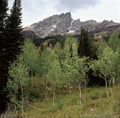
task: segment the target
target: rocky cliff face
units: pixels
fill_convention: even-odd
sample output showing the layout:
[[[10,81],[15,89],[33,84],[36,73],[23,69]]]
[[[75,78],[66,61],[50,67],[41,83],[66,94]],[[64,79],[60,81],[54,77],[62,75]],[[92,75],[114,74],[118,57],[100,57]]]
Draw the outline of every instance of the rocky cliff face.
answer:
[[[103,22],[99,23],[93,20],[89,20],[84,22],[81,22],[79,19],[75,20],[72,19],[70,12],[66,13],[63,13],[59,15],[54,15],[45,19],[44,20],[37,23],[35,23],[28,27],[24,28],[23,32],[24,31],[31,31],[35,33],[38,37],[42,37],[43,38],[47,36],[58,35],[63,35],[70,34],[75,35],[80,34],[80,30],[82,27],[86,29],[90,32],[95,32],[106,31],[110,30],[108,31],[116,30],[120,31],[120,24],[116,23],[112,21],[110,21],[104,20]]]
[[[67,30],[70,26],[72,20],[71,15],[70,13],[66,13],[66,14],[55,15],[47,18],[42,21],[41,21],[30,26],[25,28],[24,30],[29,30],[35,32],[38,36],[43,37],[49,36],[52,35],[60,35],[58,34],[63,35],[65,35],[67,31]]]

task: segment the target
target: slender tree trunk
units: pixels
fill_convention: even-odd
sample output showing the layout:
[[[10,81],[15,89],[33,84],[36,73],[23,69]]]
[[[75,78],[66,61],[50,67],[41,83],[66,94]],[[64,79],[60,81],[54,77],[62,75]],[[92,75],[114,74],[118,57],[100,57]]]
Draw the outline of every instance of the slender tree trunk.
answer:
[[[31,79],[31,84],[32,90],[34,86],[33,83],[33,71],[31,69],[31,75],[32,81]]]
[[[81,106],[82,104],[82,93],[81,89],[81,85],[80,82],[78,86],[79,90],[79,102]]]
[[[47,88],[48,84],[46,77],[46,75],[44,76],[45,78],[45,97],[47,101],[48,97],[47,94],[48,92]]]
[[[112,98],[114,98],[112,88],[109,88]]]
[[[71,93],[71,84],[69,82],[68,86],[68,90],[70,91],[68,91],[70,95]]]
[[[87,91],[86,92],[87,88],[87,85],[89,81],[88,74],[86,76],[87,79],[84,80],[85,90],[85,103],[87,103],[86,97]]]
[[[21,104],[22,102],[21,106],[22,105],[21,107],[22,117],[24,116],[24,99],[23,90],[23,86],[21,80],[20,80],[21,92],[21,100],[22,98]]]
[[[112,84],[115,85],[115,78],[113,76],[112,80]]]
[[[55,105],[55,84],[53,84],[53,108]]]
[[[55,90],[53,90],[53,108],[55,105]]]
[[[106,92],[107,98],[109,98],[108,87],[108,85],[106,77],[104,77],[105,81]]]
[[[17,117],[17,109],[15,104],[15,111]]]

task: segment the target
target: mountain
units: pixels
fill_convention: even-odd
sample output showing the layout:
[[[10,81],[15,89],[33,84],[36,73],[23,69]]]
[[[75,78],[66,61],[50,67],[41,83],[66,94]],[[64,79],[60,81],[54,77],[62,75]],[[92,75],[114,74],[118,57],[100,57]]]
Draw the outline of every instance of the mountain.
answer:
[[[66,12],[68,13],[63,13],[59,15],[54,15],[47,18],[42,21],[35,23],[29,26],[24,28],[23,30],[23,34],[25,32],[26,34],[26,31],[28,35],[33,34],[35,38],[36,36],[37,38],[39,37],[43,38],[48,36],[63,35],[69,34],[76,35],[80,34],[80,29],[83,28],[87,29],[89,33],[95,33],[104,32],[108,34],[113,31],[120,31],[120,24],[118,23],[112,22],[114,21],[109,21],[105,20],[102,22],[97,22],[93,20],[89,20],[84,22],[81,22],[80,19],[74,20],[72,19],[71,14],[70,12]],[[28,32],[32,32],[33,33],[28,33]]]
[[[67,30],[70,26],[72,20],[71,15],[70,13],[65,13],[67,14],[54,15],[45,19],[44,20],[37,23],[33,24],[30,26],[25,28],[24,31],[27,31],[25,30],[36,32],[34,33],[38,35],[38,36],[43,38],[44,37],[52,35],[58,35],[58,34],[62,35],[66,34]]]

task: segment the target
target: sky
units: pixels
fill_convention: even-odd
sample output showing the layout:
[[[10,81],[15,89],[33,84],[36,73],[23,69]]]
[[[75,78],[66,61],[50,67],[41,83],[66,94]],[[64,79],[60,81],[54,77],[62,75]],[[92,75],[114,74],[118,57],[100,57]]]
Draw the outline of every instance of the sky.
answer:
[[[112,20],[115,22],[116,22],[120,23],[120,0],[21,0],[22,2],[22,23],[23,27],[28,26],[34,23],[41,21],[46,18],[53,15],[69,12],[71,12],[72,18],[75,19],[80,19],[80,21],[92,20],[96,20],[97,22],[101,22],[104,20]],[[13,4],[14,0],[8,0],[9,2],[9,8],[11,8]]]

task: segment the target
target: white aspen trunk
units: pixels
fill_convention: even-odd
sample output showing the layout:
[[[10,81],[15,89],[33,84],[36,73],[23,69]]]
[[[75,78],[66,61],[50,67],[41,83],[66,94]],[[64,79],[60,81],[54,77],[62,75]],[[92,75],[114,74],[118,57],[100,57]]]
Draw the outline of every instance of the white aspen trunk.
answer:
[[[69,88],[68,86],[69,90],[69,94],[71,94],[71,84],[70,83],[68,84]]]
[[[55,84],[53,84],[53,108],[55,105]]]
[[[46,101],[48,99],[47,94],[48,90],[47,89],[48,82],[47,84],[46,74],[44,77],[45,77],[45,95]]]
[[[55,91],[53,89],[53,108],[55,105]]]
[[[108,87],[108,85],[106,77],[104,77],[105,81],[106,92],[107,98],[109,98]]]
[[[21,80],[20,81],[21,93],[22,102],[21,100],[22,106],[21,106],[22,118],[24,115],[24,99],[23,90],[23,86]]]
[[[33,71],[31,69],[31,75],[32,81],[31,79],[31,84],[32,90],[34,86],[33,83]]]
[[[15,104],[15,109],[16,117],[18,113],[17,114],[17,109]]]
[[[82,94],[80,82],[78,86],[79,90],[79,102],[81,106],[82,104]]]
[[[109,88],[112,98],[114,98],[112,88]]]
[[[115,84],[115,78],[113,76],[112,81],[113,87]]]

